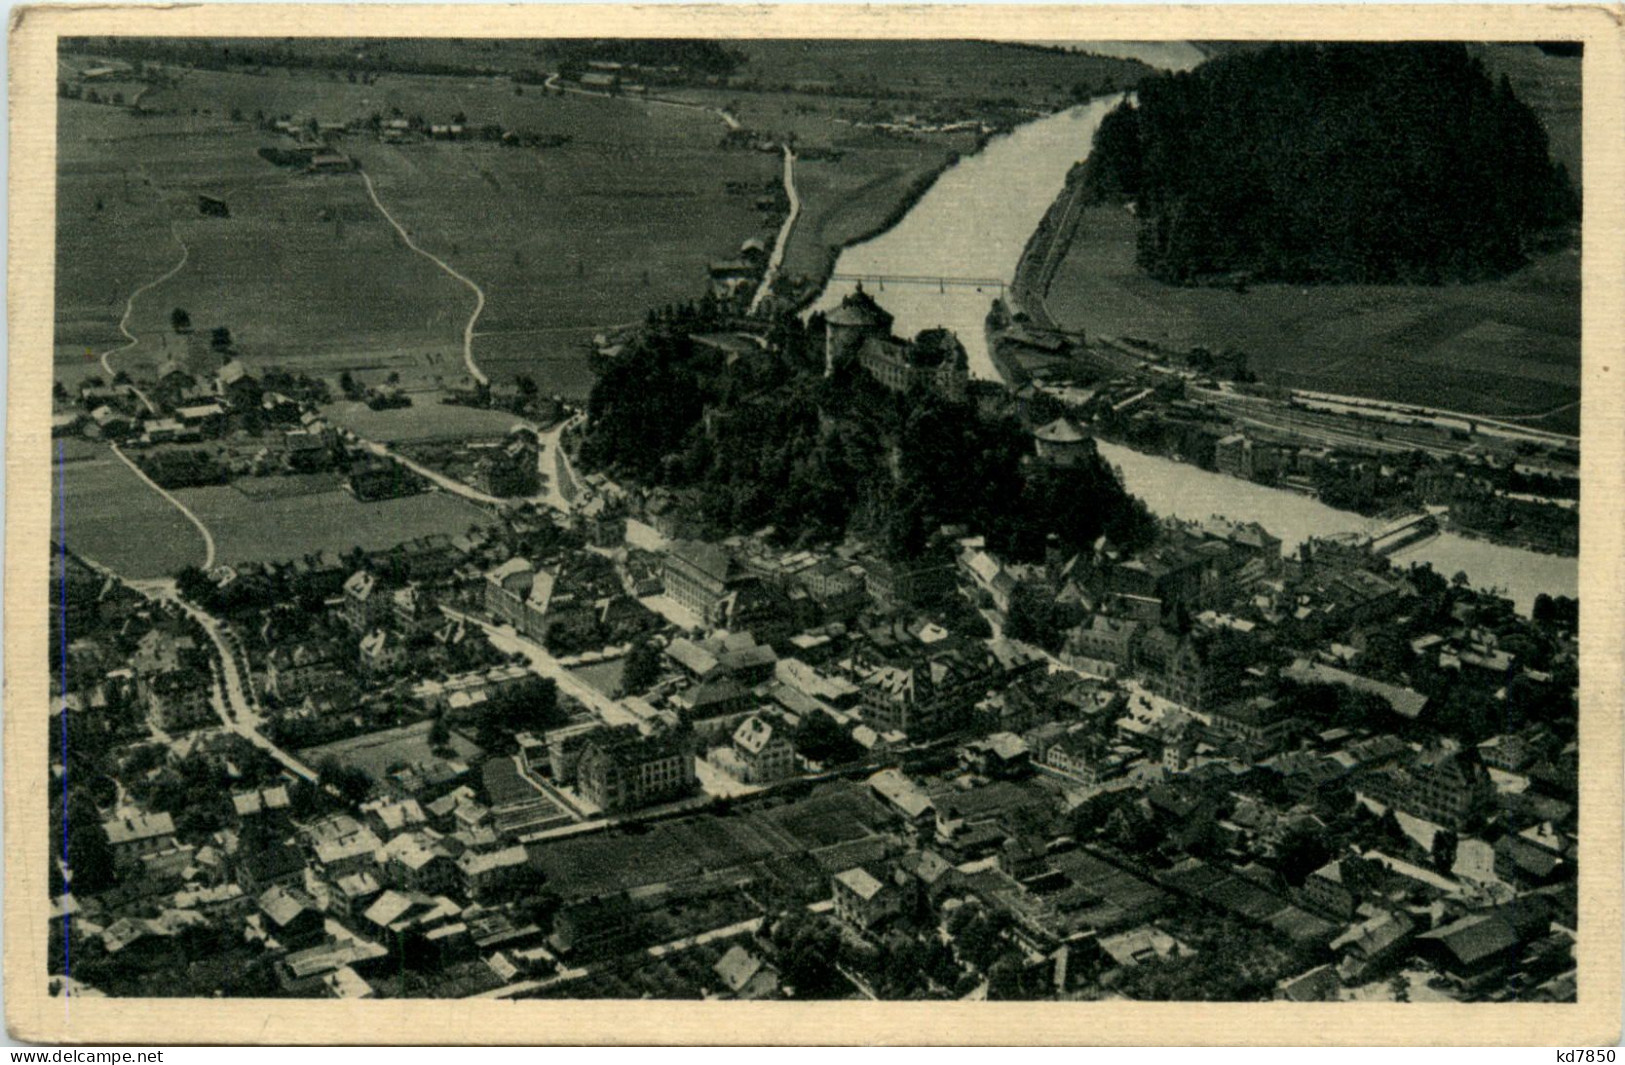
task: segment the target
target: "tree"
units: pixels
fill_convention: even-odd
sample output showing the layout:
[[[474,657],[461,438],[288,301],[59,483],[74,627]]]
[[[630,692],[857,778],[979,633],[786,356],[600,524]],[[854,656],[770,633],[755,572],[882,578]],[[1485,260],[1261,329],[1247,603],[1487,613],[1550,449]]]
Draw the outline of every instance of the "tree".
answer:
[[[450,735],[450,728],[445,716],[441,715],[435,718],[427,737],[431,748],[437,751],[444,749],[449,745]]]
[[[1086,195],[1136,202],[1137,264],[1159,280],[1177,283],[1264,280],[1304,283],[1441,283],[1504,275],[1579,217],[1578,200],[1563,167],[1551,159],[1547,135],[1538,117],[1461,44],[1410,42],[1399,44],[1288,44],[1217,58],[1191,72],[1143,78],[1135,97],[1100,125],[1080,181]],[[1360,148],[1379,141],[1393,148],[1380,159]]]
[[[517,374],[515,380],[516,386],[521,397],[527,401],[535,399],[539,392],[539,388],[534,378],[527,374]]]
[[[776,951],[778,965],[786,981],[800,1000],[837,997],[849,990],[835,966],[841,943],[840,932],[826,919],[797,910],[785,914],[773,925],[770,940]]]
[[[191,331],[191,320],[188,312],[177,306],[171,311],[170,320],[173,331],[178,334],[183,334]]]
[[[1288,833],[1279,846],[1277,853],[1277,867],[1286,883],[1293,887],[1300,887],[1311,873],[1325,864],[1331,855],[1322,836],[1308,829],[1297,829]]]
[[[1403,844],[1408,838],[1397,818],[1393,809],[1389,807],[1380,816],[1377,823],[1377,828],[1382,838],[1390,843],[1396,843]]]
[[[100,812],[92,799],[82,788],[71,788],[66,799],[66,810],[60,798],[54,805],[53,855],[65,860],[74,892],[81,896],[93,894],[113,886],[117,879],[112,852],[102,828]]]
[[[334,758],[328,757],[317,768],[323,782],[334,787],[348,804],[356,805],[365,800],[371,792],[372,785],[370,777],[363,771],[356,767],[342,765]]]
[[[229,351],[233,346],[233,339],[231,331],[225,326],[217,326],[211,332],[211,347],[217,352],[223,353]]]
[[[622,676],[621,689],[623,695],[633,695],[640,694],[646,690],[659,678],[661,667],[661,653],[650,641],[644,640],[636,644],[628,654]]]
[[[1431,855],[1434,866],[1440,873],[1447,873],[1454,867],[1459,843],[1456,833],[1448,829],[1440,829],[1435,834],[1432,841]]]
[[[863,748],[832,717],[822,712],[813,712],[805,715],[792,734],[792,742],[798,754],[810,760],[825,764],[841,764],[855,760],[863,755]]]
[[[1125,854],[1140,854],[1153,849],[1161,839],[1154,820],[1138,802],[1130,802],[1119,805],[1108,818],[1104,830],[1107,841]]]

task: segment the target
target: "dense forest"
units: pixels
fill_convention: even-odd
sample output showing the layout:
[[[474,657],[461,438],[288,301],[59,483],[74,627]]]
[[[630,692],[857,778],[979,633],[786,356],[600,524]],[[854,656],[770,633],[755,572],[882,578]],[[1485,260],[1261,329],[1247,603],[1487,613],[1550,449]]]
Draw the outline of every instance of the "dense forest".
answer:
[[[1505,76],[1495,81],[1461,43],[1290,44],[1221,56],[1189,72],[1159,75],[1140,82],[1137,103],[1125,102],[1100,125],[1083,176],[1085,193],[1097,202],[1134,201],[1138,222],[1138,264],[1158,280],[1183,284],[1255,280],[1297,283],[1442,283],[1498,277],[1522,266],[1533,249],[1569,238],[1580,207],[1566,168],[1550,159],[1546,132],[1533,111],[1515,96]]]
[[[1022,460],[1032,452],[1031,436],[1013,415],[984,413],[975,403],[950,403],[924,391],[903,396],[887,391],[857,369],[826,379],[820,372],[822,324],[816,316],[806,328],[791,316],[777,326],[776,353],[726,366],[688,335],[706,323],[704,308],[688,308],[662,318],[600,375],[589,400],[590,428],[580,453],[583,464],[647,486],[689,489],[707,536],[719,536],[774,527],[786,543],[826,541],[857,533],[891,558],[910,558],[921,552],[932,529],[958,523],[986,536],[990,545],[1017,558],[1038,558],[1052,532],[1067,546],[1083,548],[1104,532],[1117,542],[1134,545],[1149,537],[1153,521],[1142,503],[1127,494],[1104,462],[1058,471]]]

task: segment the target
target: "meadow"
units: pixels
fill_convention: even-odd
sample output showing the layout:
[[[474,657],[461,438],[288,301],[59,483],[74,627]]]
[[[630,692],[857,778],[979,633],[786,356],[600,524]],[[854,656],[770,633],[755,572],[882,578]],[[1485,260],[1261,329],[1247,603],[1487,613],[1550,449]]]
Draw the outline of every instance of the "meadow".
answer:
[[[489,523],[489,514],[451,493],[432,492],[396,499],[362,502],[340,488],[287,497],[251,496],[229,485],[179,489],[174,492],[209,528],[216,541],[218,561],[225,564],[253,560],[287,560],[325,549],[343,553],[355,547],[375,551],[428,534],[462,535],[471,525]]]
[[[185,245],[186,263],[176,274],[138,297],[128,326],[141,342],[115,358],[115,367],[137,375],[185,349],[188,340],[173,333],[169,318],[172,308],[186,309],[197,332],[225,325],[248,361],[330,371],[398,364],[413,351],[456,353],[458,335],[472,300],[466,289],[405,248],[371,205],[354,176],[298,174],[273,166],[256,154],[275,138],[208,118],[122,115],[125,133],[105,136],[106,108],[63,100],[61,141],[79,158],[64,163],[58,213],[58,362],[83,362],[86,346],[105,348],[123,341],[116,327],[129,293],[175,266]],[[225,199],[230,218],[204,217],[196,208],[199,193]],[[128,179],[134,204],[124,204],[121,189]]]
[[[546,375],[549,359],[584,356],[586,341],[596,332],[641,319],[649,309],[695,298],[705,290],[708,263],[734,257],[746,238],[772,238],[772,220],[756,209],[754,200],[778,175],[776,157],[717,148],[723,126],[714,117],[674,110],[673,123],[688,134],[676,139],[664,123],[648,126],[639,106],[606,100],[587,103],[602,110],[606,128],[625,119],[651,136],[634,136],[636,129],[605,129],[592,139],[538,151],[478,143],[395,147],[372,143],[356,149],[390,211],[425,249],[446,259],[483,288],[488,301],[478,324],[474,357],[494,380],[529,371],[546,392],[565,391]]]
[[[500,411],[440,403],[440,393],[413,393],[413,407],[374,411],[361,402],[341,400],[321,408],[321,413],[336,427],[349,430],[365,438],[389,444],[455,440],[501,439],[524,420],[518,416]]]
[[[52,536],[60,536],[66,521],[66,542],[73,551],[133,579],[167,578],[186,565],[200,565],[205,559],[205,543],[196,529],[176,508],[143,483],[137,475],[107,449],[97,446],[89,457],[71,458],[53,471]],[[63,488],[57,492],[54,481],[59,472]]]
[[[480,141],[386,145],[364,132],[337,141],[369,172],[386,207],[420,246],[450,263],[485,289],[475,355],[494,380],[527,371],[548,390],[581,397],[591,384],[583,359],[593,334],[704,291],[708,262],[733,257],[747,237],[771,238],[775,222],[754,201],[778,182],[777,157],[719,146],[726,128],[715,114],[632,101],[552,94],[502,79],[385,75],[369,86],[311,70],[270,70],[260,74],[193,69],[143,97],[141,114],[75,101],[61,101],[65,193],[58,223],[64,268],[58,289],[61,363],[83,360],[86,345],[122,342],[115,325],[129,291],[169,269],[186,243],[188,262],[174,277],[140,296],[130,325],[143,341],[120,359],[120,366],[154,366],[183,343],[167,329],[171,307],[184,307],[198,326],[227,325],[249,363],[284,364],[334,376],[342,370],[428,381],[461,375],[461,330],[474,306],[473,293],[406,246],[371,202],[358,175],[305,175],[266,163],[256,150],[289,143],[252,125],[256,116],[300,115],[330,122],[403,114],[448,124],[458,114],[473,129],[488,123],[558,141],[554,148],[515,147]],[[197,193],[228,200],[231,218],[203,218],[195,207]],[[136,204],[123,203],[126,177],[134,182]],[[117,219],[106,219],[112,195],[119,196]]]
[[[1032,107],[1052,107],[1075,101],[1080,88],[1091,92],[1107,81],[1120,88],[1151,70],[1137,61],[1002,42],[963,40],[859,40],[819,41],[758,38],[728,42],[748,58],[734,80],[761,87],[814,89],[856,97],[886,97],[944,102],[1018,101]]]
[[[139,372],[182,350],[167,327],[170,308],[184,307],[199,327],[228,326],[249,362],[285,364],[332,376],[346,369],[368,381],[394,371],[410,382],[431,383],[461,374],[460,330],[473,306],[472,293],[405,246],[372,206],[354,175],[310,176],[276,168],[255,153],[285,141],[253,126],[262,115],[359,124],[372,115],[500,127],[556,141],[546,149],[471,142],[386,145],[362,132],[336,141],[371,174],[383,203],[423,248],[445,259],[483,288],[488,299],[474,339],[476,360],[495,380],[529,372],[547,391],[581,399],[592,385],[584,356],[593,335],[704,291],[707,263],[733,257],[747,237],[772,241],[779,220],[756,203],[779,188],[778,155],[720,146],[726,129],[716,114],[641,101],[554,93],[485,72],[454,76],[382,73],[372,80],[312,68],[192,69],[170,64],[135,112],[62,100],[63,190],[59,219],[59,366],[84,373],[85,353],[123,343],[115,325],[129,291],[189,256],[179,273],[139,298],[129,326],[142,341],[117,361]],[[775,91],[667,90],[706,106],[730,105],[748,127],[840,153],[839,161],[806,159],[797,170],[804,212],[787,252],[786,273],[817,278],[840,247],[885,228],[955,155],[975,148],[972,134],[890,137],[855,127],[852,121],[903,107],[966,106],[993,101],[1055,107],[1104,79],[1131,80],[1145,69],[1134,62],[981,42],[841,42],[838,47],[741,41],[746,60],[734,81]],[[541,66],[546,45],[527,42],[426,42],[421,57],[403,42],[335,42],[332,48],[388,49],[391,58],[510,70]],[[194,205],[197,193],[227,199],[230,219],[201,218]],[[65,70],[97,60],[89,54],[64,56]],[[811,93],[777,91],[804,81]]]
[[[1323,286],[1256,285],[1246,289],[1168,286],[1146,277],[1134,267],[1134,218],[1119,207],[1086,209],[1069,251],[1050,286],[1045,306],[1060,326],[1094,336],[1130,336],[1178,346],[1235,347],[1249,354],[1249,368],[1268,384],[1428,405],[1465,412],[1529,418],[1529,424],[1558,431],[1577,432],[1579,388],[1579,263],[1577,251],[1550,252],[1508,278],[1468,286]]]

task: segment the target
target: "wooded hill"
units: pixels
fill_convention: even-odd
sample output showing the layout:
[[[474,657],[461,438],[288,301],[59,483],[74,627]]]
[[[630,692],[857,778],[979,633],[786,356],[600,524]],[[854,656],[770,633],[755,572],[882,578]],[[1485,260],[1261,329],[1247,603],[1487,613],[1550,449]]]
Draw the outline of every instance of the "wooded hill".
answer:
[[[902,396],[888,391],[854,368],[827,379],[821,374],[823,318],[816,314],[805,327],[792,315],[780,320],[773,334],[774,353],[728,365],[691,339],[691,334],[720,324],[714,307],[704,303],[651,316],[649,328],[598,378],[589,401],[590,422],[580,455],[582,465],[646,486],[687,490],[707,539],[773,527],[785,543],[819,543],[858,533],[891,559],[916,558],[933,529],[959,523],[986,536],[989,547],[1018,560],[1041,558],[1050,533],[1068,550],[1084,550],[1103,532],[1116,543],[1133,546],[1150,538],[1154,522],[1142,502],[1127,494],[1108,465],[1099,459],[1067,470],[1025,461],[1033,452],[1032,436],[1012,413],[982,411],[975,402],[951,403],[925,391]]]
[[[1189,72],[1154,76],[1139,83],[1138,103],[1124,103],[1100,125],[1084,173],[1085,193],[1097,202],[1133,200],[1138,220],[1137,264],[1159,280],[1183,284],[1255,280],[1300,283],[1438,283],[1500,277],[1523,265],[1533,250],[1570,240],[1580,206],[1566,169],[1551,159],[1545,129],[1503,76],[1497,82],[1461,43],[1282,44],[1218,57]]]

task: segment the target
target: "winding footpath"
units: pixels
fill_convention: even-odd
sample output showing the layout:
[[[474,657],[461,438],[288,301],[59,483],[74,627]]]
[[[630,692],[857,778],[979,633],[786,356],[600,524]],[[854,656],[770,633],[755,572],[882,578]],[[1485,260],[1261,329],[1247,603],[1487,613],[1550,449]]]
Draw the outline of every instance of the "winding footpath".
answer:
[[[173,278],[186,266],[189,259],[189,248],[181,238],[173,222],[170,227],[171,236],[181,248],[182,254],[178,262],[162,275],[136,288],[127,299],[123,313],[118,324],[118,329],[127,339],[125,343],[100,353],[99,360],[110,385],[116,375],[110,360],[111,356],[128,351],[139,343],[139,338],[128,329],[136,300],[143,294]],[[157,413],[157,408],[146,394],[132,383],[131,388],[151,413]]]
[[[796,157],[789,146],[785,144],[783,148],[784,158],[783,184],[789,201],[789,214],[780,229],[765,272],[747,312],[754,316],[769,293],[780,272],[788,243],[800,213],[801,205],[794,178],[794,165]]]
[[[444,272],[471,290],[476,298],[475,306],[463,329],[463,358],[470,374],[479,384],[486,385],[490,382],[474,360],[473,347],[476,325],[485,307],[486,295],[481,287],[440,258],[420,247],[405,228],[398,222],[381,201],[370,176],[364,171],[359,171],[370,199],[385,219],[401,237],[408,247],[432,262]]]
[[[211,532],[198,516],[177,498],[150,478],[139,465],[127,456],[117,444],[111,444],[111,451],[122,461],[150,488],[170,503],[195,526],[204,541],[205,551],[205,558],[200,568],[207,571],[214,567],[216,558],[216,545]]]

